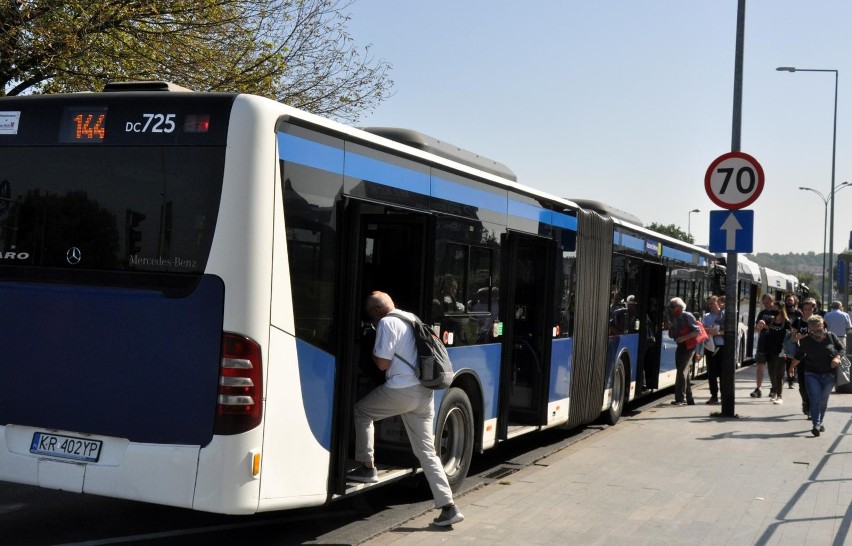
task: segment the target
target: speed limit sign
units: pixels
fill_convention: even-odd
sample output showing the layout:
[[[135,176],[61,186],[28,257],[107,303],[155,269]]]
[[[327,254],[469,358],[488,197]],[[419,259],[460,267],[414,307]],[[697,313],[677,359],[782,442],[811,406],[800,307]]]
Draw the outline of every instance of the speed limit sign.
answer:
[[[730,152],[720,156],[711,163],[705,174],[705,188],[708,196],[716,204],[724,209],[733,210],[741,209],[753,203],[760,195],[764,186],[764,171],[756,159],[748,154],[740,152]]]

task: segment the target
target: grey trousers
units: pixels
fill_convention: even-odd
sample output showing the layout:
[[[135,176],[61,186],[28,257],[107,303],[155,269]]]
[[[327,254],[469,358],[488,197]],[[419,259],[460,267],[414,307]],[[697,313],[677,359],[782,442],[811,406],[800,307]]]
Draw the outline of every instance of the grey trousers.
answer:
[[[680,402],[693,403],[693,395],[691,387],[690,374],[695,352],[694,348],[688,350],[683,343],[677,344],[675,356],[677,372],[675,384],[675,401]]]
[[[434,404],[433,393],[430,389],[418,385],[405,388],[395,389],[382,385],[372,391],[355,405],[354,417],[356,437],[356,460],[363,463],[374,463],[374,422],[393,416],[400,415],[404,423],[411,446],[420,463],[437,507],[442,507],[453,503],[452,492],[441,462],[435,451],[433,436]]]

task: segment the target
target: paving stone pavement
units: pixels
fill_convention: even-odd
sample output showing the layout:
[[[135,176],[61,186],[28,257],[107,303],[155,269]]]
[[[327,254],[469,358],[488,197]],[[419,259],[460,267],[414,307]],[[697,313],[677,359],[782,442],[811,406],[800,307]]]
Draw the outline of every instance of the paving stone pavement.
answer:
[[[705,382],[695,385],[696,406],[670,406],[671,396],[614,427],[610,427],[501,480],[455,500],[467,519],[445,530],[429,525],[438,512],[434,509],[366,542],[372,545],[471,543],[489,544],[692,545],[840,545],[852,543],[852,394],[832,394],[824,424],[827,432],[813,438],[810,423],[802,413],[798,389],[785,388],[782,406],[768,401],[768,381],[762,399],[748,397],[754,386],[754,366],[741,369],[736,375],[736,420],[710,416],[721,407],[704,405],[709,396]]]

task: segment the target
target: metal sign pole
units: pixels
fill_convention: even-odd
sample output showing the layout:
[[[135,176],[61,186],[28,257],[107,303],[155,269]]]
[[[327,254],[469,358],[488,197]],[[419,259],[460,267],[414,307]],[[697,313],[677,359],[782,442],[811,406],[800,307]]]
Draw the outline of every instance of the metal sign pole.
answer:
[[[725,417],[736,417],[735,406],[735,376],[737,347],[736,347],[738,327],[737,323],[739,303],[737,289],[738,265],[738,254],[730,251],[727,255],[725,326],[724,338],[723,363],[720,375],[721,415]],[[741,152],[742,93],[743,73],[744,30],[746,0],[738,0],[735,64],[731,152]]]

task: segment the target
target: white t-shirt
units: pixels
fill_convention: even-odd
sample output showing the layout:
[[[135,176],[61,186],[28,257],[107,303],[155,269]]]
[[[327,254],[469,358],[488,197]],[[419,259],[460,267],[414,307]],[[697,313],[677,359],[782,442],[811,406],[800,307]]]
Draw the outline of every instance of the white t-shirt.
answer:
[[[398,354],[416,367],[417,352],[412,326],[401,318],[391,315],[387,315],[377,324],[377,331],[373,354],[379,358],[391,360],[391,366],[385,371],[386,379],[386,386],[390,388],[404,388],[419,385],[419,380],[410,366],[394,355]],[[395,309],[395,313],[401,313],[414,318],[412,314]]]

